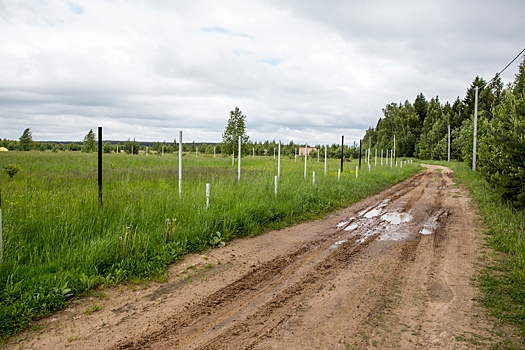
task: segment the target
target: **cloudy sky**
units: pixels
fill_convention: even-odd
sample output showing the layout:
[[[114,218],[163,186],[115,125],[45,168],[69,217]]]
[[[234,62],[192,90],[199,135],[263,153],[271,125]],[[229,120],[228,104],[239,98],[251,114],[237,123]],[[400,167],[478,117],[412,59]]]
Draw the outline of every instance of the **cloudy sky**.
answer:
[[[0,0],[0,138],[18,139],[25,128],[30,127],[35,140],[80,141],[91,128],[104,127],[104,138],[113,140],[172,141],[183,130],[183,142],[220,142],[231,110],[238,106],[247,117],[247,133],[253,141],[278,140],[314,144],[340,142],[341,134],[350,142],[362,137],[366,128],[375,126],[384,106],[392,102],[412,101],[422,91],[428,99],[437,95],[442,102],[464,97],[466,89],[477,75],[489,80],[525,47],[525,3],[521,0],[409,0],[405,1],[323,0],[126,0]],[[513,80],[520,58],[501,75],[505,83]]]

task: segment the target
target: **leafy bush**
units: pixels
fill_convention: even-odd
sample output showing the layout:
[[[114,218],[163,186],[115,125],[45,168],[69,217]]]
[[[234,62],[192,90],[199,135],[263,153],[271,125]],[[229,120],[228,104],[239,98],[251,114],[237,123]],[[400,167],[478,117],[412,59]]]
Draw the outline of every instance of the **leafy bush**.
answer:
[[[18,165],[14,164],[7,164],[4,168],[4,170],[9,177],[12,178],[18,173],[20,169]]]

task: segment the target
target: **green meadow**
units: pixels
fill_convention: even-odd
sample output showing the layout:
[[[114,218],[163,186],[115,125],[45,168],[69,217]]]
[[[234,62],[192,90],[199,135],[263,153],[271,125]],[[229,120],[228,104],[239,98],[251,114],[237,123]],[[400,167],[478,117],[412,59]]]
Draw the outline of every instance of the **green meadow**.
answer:
[[[323,160],[307,159],[307,178],[304,178],[304,159],[282,158],[277,196],[274,192],[274,178],[277,174],[277,160],[272,156],[241,159],[241,180],[237,181],[237,162],[232,166],[232,158],[185,154],[183,158],[182,195],[179,196],[178,156],[103,154],[103,205],[99,203],[97,177],[97,155],[77,152],[7,152],[0,154],[1,205],[3,220],[3,257],[0,269],[0,339],[4,339],[30,326],[34,321],[66,306],[69,301],[101,285],[163,277],[167,266],[184,255],[222,245],[235,238],[252,235],[321,217],[334,210],[351,204],[419,172],[421,167],[415,164],[396,168],[372,166],[371,172],[363,165],[356,180],[355,168],[358,161],[346,162],[339,181],[336,173],[341,161],[329,158],[325,176]],[[5,167],[13,164],[19,171],[10,177]],[[211,185],[210,203],[206,206],[206,182]]]

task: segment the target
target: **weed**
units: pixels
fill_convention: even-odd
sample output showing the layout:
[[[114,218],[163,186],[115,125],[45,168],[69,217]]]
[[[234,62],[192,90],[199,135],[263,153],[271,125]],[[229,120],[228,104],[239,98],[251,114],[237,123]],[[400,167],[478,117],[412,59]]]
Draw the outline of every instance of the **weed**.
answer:
[[[7,164],[4,168],[5,173],[10,177],[8,178],[13,178],[19,171],[20,169],[18,165],[14,164]]]
[[[87,315],[91,315],[93,313],[101,310],[101,307],[99,305],[95,304],[86,309],[84,313]]]

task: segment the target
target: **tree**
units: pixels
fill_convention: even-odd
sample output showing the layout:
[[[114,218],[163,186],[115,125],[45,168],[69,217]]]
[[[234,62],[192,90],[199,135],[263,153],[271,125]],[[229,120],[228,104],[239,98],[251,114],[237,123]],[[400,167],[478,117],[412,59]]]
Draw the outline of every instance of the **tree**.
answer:
[[[139,145],[135,140],[135,138],[132,142],[128,137],[128,140],[124,143],[123,148],[124,151],[129,154],[138,154],[139,149]]]
[[[417,115],[418,117],[420,130],[423,126],[424,120],[425,120],[427,115],[428,103],[423,93],[420,93],[416,98],[414,102],[414,108]]]
[[[513,90],[514,94],[525,93],[525,54],[523,60],[520,64],[518,68],[518,74],[516,74],[515,79],[513,86]]]
[[[479,156],[480,170],[491,183],[502,190],[503,198],[510,200],[519,207],[525,207],[525,168],[522,163],[525,158],[525,93],[514,93],[509,89],[503,92],[500,104],[494,108],[494,118],[486,122],[488,131],[485,137],[480,137]]]
[[[19,146],[21,151],[28,151],[33,149],[33,141],[32,134],[29,127],[28,129],[25,129],[22,135],[19,140],[20,140]]]
[[[436,159],[434,152],[438,143],[447,132],[447,127],[446,122],[444,119],[443,110],[438,97],[431,99],[428,105],[426,116],[424,121],[420,140],[419,141],[416,146],[416,154],[421,159]]]
[[[90,153],[94,151],[95,151],[95,145],[96,137],[94,132],[93,132],[91,128],[84,138],[82,150],[83,152]]]
[[[246,135],[246,126],[245,124],[246,118],[237,106],[234,111],[230,111],[230,117],[228,123],[224,132],[222,135],[223,140],[221,149],[223,154],[229,155],[233,153],[237,156],[236,152],[238,145],[239,135],[241,138],[241,144],[245,146],[250,138]]]

